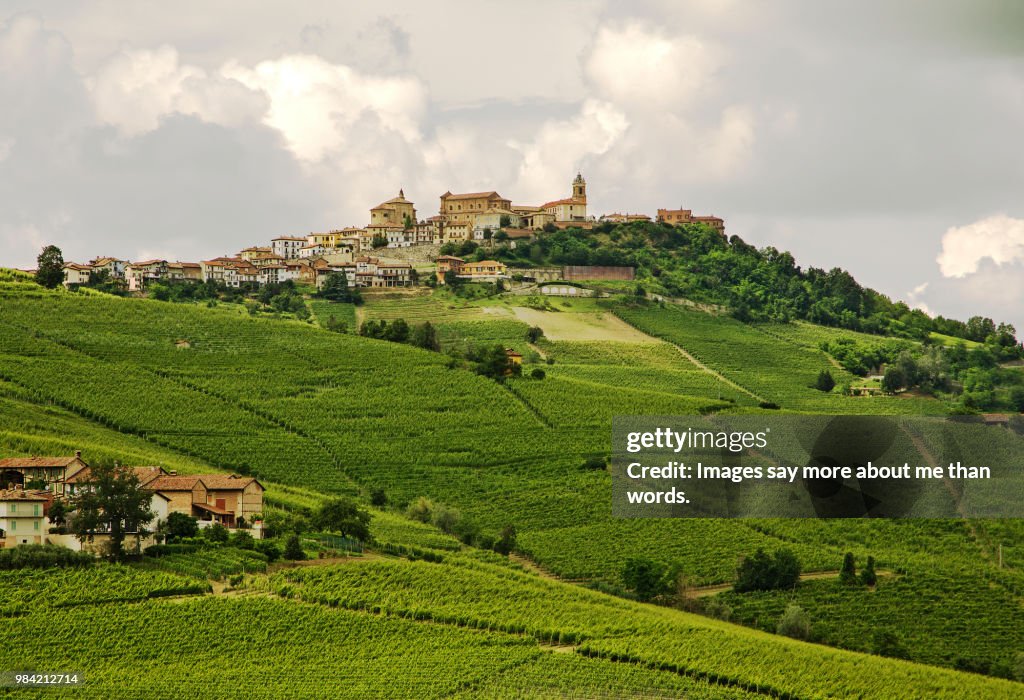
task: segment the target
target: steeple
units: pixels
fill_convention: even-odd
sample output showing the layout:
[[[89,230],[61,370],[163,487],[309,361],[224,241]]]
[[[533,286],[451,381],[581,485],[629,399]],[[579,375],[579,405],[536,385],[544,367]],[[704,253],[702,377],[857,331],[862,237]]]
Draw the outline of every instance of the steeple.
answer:
[[[579,200],[586,201],[586,182],[579,171],[573,181],[572,190],[572,199]]]

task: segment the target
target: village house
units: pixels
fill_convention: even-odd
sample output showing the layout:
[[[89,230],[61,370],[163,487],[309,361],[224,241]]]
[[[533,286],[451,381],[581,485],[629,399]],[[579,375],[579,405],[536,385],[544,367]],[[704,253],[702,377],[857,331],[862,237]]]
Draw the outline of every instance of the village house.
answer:
[[[10,489],[0,490],[0,547],[10,547],[27,544],[43,544],[47,530],[45,517],[46,509],[51,497],[45,492],[37,492],[27,491],[20,487]]]
[[[274,254],[285,260],[291,260],[299,257],[299,251],[308,242],[305,237],[287,236],[279,236],[271,240],[271,249]]]
[[[149,283],[165,278],[168,270],[166,260],[148,260],[129,263],[125,266],[125,277],[130,291],[142,291]]]
[[[646,222],[652,221],[649,215],[637,213],[633,214],[629,213],[612,213],[603,215],[599,218],[599,222],[604,223],[628,223],[637,221]]]
[[[45,489],[57,495],[63,495],[66,480],[88,466],[81,458],[81,451],[76,451],[74,456],[56,457],[41,456],[23,457],[13,457],[0,459],[0,489],[9,489],[15,487]]]
[[[174,281],[187,281],[200,282],[203,280],[202,267],[199,263],[177,261],[167,263],[167,278]]]
[[[464,259],[453,256],[441,255],[436,260],[436,276],[438,284],[445,285],[445,276],[449,271],[453,271],[457,275],[461,274],[465,261]]]
[[[673,224],[701,223],[709,226],[725,236],[725,227],[724,220],[718,217],[712,216],[693,216],[692,210],[679,208],[680,209],[657,209],[657,222]]]
[[[410,264],[406,263],[380,263],[371,282],[371,286],[388,288],[393,287],[403,287],[412,285],[412,268]]]
[[[72,262],[66,262],[63,267],[63,275],[64,273],[63,283],[67,288],[75,285],[88,284],[92,270],[90,266]]]
[[[258,266],[259,261],[270,258],[281,259],[270,247],[253,246],[244,249],[239,252],[237,257]]]
[[[405,198],[404,189],[399,189],[399,195],[378,205],[370,210],[370,227],[388,227],[411,228],[417,221],[415,207],[413,203]]]
[[[103,256],[92,259],[88,265],[97,273],[105,271],[111,279],[124,279],[126,261],[107,256]]]
[[[500,278],[507,276],[507,266],[502,262],[491,260],[464,263],[458,276],[462,278],[467,278],[479,281],[485,280],[494,281]]]

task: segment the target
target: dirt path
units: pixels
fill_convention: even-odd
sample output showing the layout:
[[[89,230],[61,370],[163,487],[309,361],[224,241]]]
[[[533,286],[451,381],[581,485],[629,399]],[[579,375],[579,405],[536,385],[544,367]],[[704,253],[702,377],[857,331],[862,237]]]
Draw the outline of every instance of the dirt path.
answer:
[[[715,370],[709,367],[701,362],[682,347],[674,343],[664,340],[674,347],[687,359],[703,371],[713,376],[720,381],[760,402],[766,401],[765,399],[727,378]]]
[[[698,598],[711,596],[733,589],[733,583],[696,587],[688,589],[686,595],[690,598]],[[830,571],[808,572],[800,575],[799,580],[804,581],[833,578],[838,578],[840,572],[837,570]],[[876,574],[878,578],[894,576],[893,572],[886,570],[876,570]]]

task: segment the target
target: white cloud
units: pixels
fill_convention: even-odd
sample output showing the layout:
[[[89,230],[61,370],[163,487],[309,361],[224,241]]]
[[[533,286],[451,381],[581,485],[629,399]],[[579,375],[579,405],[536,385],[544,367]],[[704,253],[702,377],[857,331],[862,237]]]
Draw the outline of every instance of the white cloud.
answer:
[[[264,61],[250,69],[233,62],[221,69],[224,76],[238,81],[251,89],[263,91],[271,103],[264,122],[281,132],[292,151],[301,159],[315,161],[348,145],[348,131],[364,116],[373,116],[383,128],[397,133],[408,142],[418,142],[421,137],[419,123],[425,113],[427,105],[427,88],[415,77],[381,77],[362,74],[348,66],[332,64],[315,55],[289,55],[276,60]]]
[[[164,116],[175,113],[198,116],[205,121],[231,127],[259,122],[269,106],[265,96],[244,86],[240,82],[216,75],[210,75],[201,68],[180,63],[177,50],[171,46],[165,45],[153,50],[123,49],[107,61],[87,81],[98,118],[101,122],[115,126],[126,136],[136,136],[156,130]]]
[[[719,66],[718,51],[702,40],[692,36],[670,37],[634,19],[622,25],[605,26],[600,29],[589,53],[584,60],[584,74],[601,97],[620,103],[640,102],[643,110],[688,103],[705,87]]]
[[[625,115],[614,104],[591,99],[584,102],[578,115],[568,120],[551,120],[542,125],[533,141],[528,144],[509,143],[523,154],[515,189],[517,196],[538,199],[570,195],[570,177],[582,167],[585,158],[606,153],[627,130],[629,123]]]
[[[934,315],[928,306],[920,298],[926,291],[929,285],[927,281],[915,287],[906,294],[911,308],[918,309],[922,311],[930,316]]]
[[[977,272],[981,261],[987,257],[999,266],[1024,259],[1024,220],[1012,218],[1005,215],[997,215],[960,227],[952,227],[947,230],[942,239],[942,250],[937,258],[940,270],[944,276],[958,278]]]
[[[720,179],[728,178],[734,175],[749,161],[755,138],[755,118],[748,108],[740,106],[727,107],[723,112],[719,125],[713,132],[703,135],[699,142],[698,159],[704,165],[703,174]]]

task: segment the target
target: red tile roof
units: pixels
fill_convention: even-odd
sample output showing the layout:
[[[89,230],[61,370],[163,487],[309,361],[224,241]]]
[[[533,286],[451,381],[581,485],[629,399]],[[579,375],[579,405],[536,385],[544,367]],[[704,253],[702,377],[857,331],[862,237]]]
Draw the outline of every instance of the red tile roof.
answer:
[[[81,458],[75,456],[57,457],[34,457],[16,457],[0,459],[0,468],[32,468],[55,467],[66,467]]]
[[[22,489],[8,489],[4,490],[0,490],[0,501],[24,500],[25,501],[38,501],[42,502],[50,500],[48,495],[43,495],[42,493],[31,491],[26,491]]]
[[[205,484],[201,478],[197,476],[180,476],[166,475],[153,480],[147,484],[147,488],[156,491],[190,491],[194,489],[197,483],[201,483]]]
[[[506,199],[494,191],[489,191],[487,192],[466,193],[458,194],[453,194],[448,192],[441,196],[442,199],[462,200],[467,199],[492,198]]]
[[[168,475],[160,466],[141,466],[130,468],[138,479],[141,486],[146,486],[151,482],[159,477]],[[91,478],[91,468],[86,467],[67,479],[65,483],[72,484],[88,483]]]
[[[255,478],[233,475],[215,475],[207,474],[200,477],[209,490],[216,490],[220,491],[229,490],[242,490],[254,482],[263,488]]]

